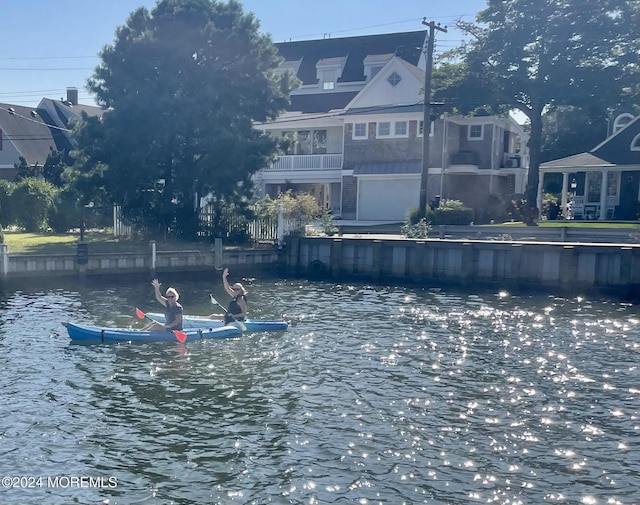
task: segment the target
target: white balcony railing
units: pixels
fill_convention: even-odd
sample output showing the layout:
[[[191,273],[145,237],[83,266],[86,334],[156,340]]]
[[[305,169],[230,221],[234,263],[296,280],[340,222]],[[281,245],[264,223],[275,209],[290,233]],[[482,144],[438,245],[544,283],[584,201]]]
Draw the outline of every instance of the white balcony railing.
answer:
[[[338,170],[342,168],[342,154],[321,154],[319,155],[291,155],[281,156],[270,166],[265,168],[266,171],[286,171],[309,170],[319,171],[328,170]]]

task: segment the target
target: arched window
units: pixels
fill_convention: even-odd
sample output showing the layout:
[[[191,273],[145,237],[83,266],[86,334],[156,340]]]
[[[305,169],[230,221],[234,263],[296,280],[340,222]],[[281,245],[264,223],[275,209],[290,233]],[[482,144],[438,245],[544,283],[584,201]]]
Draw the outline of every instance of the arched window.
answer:
[[[640,151],[640,134],[637,134],[634,138],[631,143],[630,150],[633,151]]]
[[[615,118],[613,125],[613,134],[617,133],[618,131],[622,129],[634,119],[633,115],[629,113],[622,113]]]

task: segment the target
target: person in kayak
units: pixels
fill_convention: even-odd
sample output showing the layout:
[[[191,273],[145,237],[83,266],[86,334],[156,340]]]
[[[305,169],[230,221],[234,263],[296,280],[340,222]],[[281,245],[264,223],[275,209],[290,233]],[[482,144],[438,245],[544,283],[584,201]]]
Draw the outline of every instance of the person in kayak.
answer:
[[[151,282],[154,289],[156,298],[165,308],[165,325],[155,322],[151,322],[142,329],[145,331],[170,331],[183,329],[183,309],[182,305],[178,303],[179,295],[176,289],[169,287],[166,291],[165,296],[161,295],[160,288],[161,284],[156,278]]]
[[[212,319],[224,319],[225,325],[233,321],[244,321],[247,316],[248,308],[246,294],[247,296],[247,291],[241,283],[236,283],[230,285],[227,278],[229,274],[228,268],[224,268],[222,276],[223,284],[226,292],[232,297],[232,299],[228,306],[226,314],[212,314],[208,317]]]

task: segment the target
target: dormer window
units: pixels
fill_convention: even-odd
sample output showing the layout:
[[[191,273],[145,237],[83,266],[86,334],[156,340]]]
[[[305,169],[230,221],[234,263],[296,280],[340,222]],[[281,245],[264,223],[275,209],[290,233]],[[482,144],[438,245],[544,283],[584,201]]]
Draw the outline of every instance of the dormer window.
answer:
[[[296,76],[297,76],[302,59],[298,60],[288,60],[283,62],[275,71],[277,75],[282,75],[288,72],[292,72]]]
[[[316,65],[317,76],[322,90],[331,91],[337,87],[337,82],[341,75],[346,61],[346,57],[336,57],[332,58],[325,58],[318,61]]]
[[[364,67],[364,71],[367,81],[370,81],[386,64],[394,55],[390,52],[389,54],[385,54],[367,55],[363,61]]]
[[[639,134],[635,136],[631,143],[630,150],[633,151],[640,151],[640,134]],[[0,132],[1,134],[1,130]]]
[[[324,70],[322,82],[323,82],[323,90],[333,90],[335,87],[336,78],[335,75],[336,74],[335,70]]]

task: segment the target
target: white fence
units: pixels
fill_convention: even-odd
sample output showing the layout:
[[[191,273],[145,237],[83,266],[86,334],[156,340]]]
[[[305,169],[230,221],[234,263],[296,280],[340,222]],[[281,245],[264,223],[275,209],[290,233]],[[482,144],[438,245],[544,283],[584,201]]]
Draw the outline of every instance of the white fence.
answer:
[[[132,236],[132,227],[124,224],[121,218],[121,207],[114,205],[113,208],[113,232],[115,237],[126,236]]]

